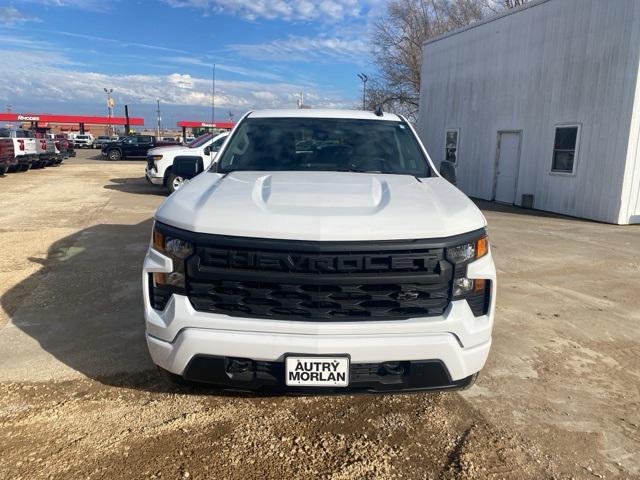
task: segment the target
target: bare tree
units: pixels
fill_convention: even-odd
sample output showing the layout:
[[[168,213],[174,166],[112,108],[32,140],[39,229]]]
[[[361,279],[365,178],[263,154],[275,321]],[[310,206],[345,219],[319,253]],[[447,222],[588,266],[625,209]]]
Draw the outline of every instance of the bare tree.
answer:
[[[506,9],[510,9],[518,7],[528,2],[530,0],[503,0],[503,4]]]
[[[422,45],[427,40],[495,14],[507,7],[506,3],[520,3],[527,0],[392,0],[387,4],[386,14],[375,24],[372,36],[373,56],[377,69],[377,75],[372,75],[368,87],[367,104],[370,109],[380,105],[385,110],[403,114],[412,120],[416,120],[419,104],[420,78],[422,63]]]

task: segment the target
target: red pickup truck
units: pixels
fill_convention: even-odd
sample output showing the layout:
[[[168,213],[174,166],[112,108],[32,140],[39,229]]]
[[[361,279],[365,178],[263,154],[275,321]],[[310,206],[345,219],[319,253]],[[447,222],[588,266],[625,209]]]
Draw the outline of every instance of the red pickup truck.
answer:
[[[9,138],[0,138],[0,175],[4,175],[8,169],[18,164],[18,160],[15,155],[14,149],[13,140]]]

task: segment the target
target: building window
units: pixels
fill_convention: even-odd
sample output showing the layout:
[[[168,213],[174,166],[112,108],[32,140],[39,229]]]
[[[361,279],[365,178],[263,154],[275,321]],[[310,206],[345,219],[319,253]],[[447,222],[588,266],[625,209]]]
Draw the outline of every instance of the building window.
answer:
[[[459,140],[459,131],[456,129],[446,129],[445,150],[445,160],[453,163],[457,163],[457,159]]]
[[[559,173],[574,173],[576,156],[579,137],[579,125],[564,125],[555,127],[555,133],[553,151],[552,172]]]

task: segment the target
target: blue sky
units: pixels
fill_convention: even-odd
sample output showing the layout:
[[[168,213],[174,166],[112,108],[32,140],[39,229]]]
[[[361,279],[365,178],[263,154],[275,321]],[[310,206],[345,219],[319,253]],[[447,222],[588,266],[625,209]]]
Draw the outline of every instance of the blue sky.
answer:
[[[160,98],[164,124],[171,127],[179,119],[210,120],[211,86],[212,64],[216,63],[216,120],[226,120],[230,110],[236,118],[250,108],[295,107],[298,92],[304,92],[306,103],[320,107],[356,107],[362,87],[356,75],[360,71],[371,72],[374,68],[369,59],[369,34],[372,24],[384,9],[384,0],[77,0],[0,0],[0,60],[4,68],[0,78],[0,112],[10,103],[14,112],[100,114],[106,113],[104,87],[113,88],[117,114],[121,116],[124,103],[129,103],[132,115],[145,117],[149,126],[155,122],[155,101]]]

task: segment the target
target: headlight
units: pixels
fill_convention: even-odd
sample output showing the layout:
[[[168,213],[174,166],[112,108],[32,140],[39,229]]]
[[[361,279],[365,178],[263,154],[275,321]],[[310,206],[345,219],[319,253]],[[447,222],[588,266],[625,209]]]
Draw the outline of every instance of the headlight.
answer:
[[[158,161],[162,159],[164,157],[161,155],[155,155],[150,158],[154,161]]]
[[[446,249],[446,256],[449,261],[455,264],[459,264],[475,260],[482,257],[488,253],[488,237],[485,235],[474,241],[448,248]]]
[[[185,261],[194,251],[193,245],[189,242],[182,239],[166,235],[154,225],[152,245],[154,249],[172,259],[172,271],[168,273],[162,272],[157,272],[152,274],[150,285],[151,290],[150,295],[153,307],[162,311],[172,293],[184,294],[186,286],[185,283]]]
[[[490,300],[491,282],[484,279],[471,279],[466,277],[467,264],[476,260],[486,255],[489,249],[488,237],[485,235],[473,241],[452,247],[446,249],[446,259],[454,264],[455,273],[452,285],[452,296],[454,300],[466,299],[474,315],[477,316],[487,314]]]

